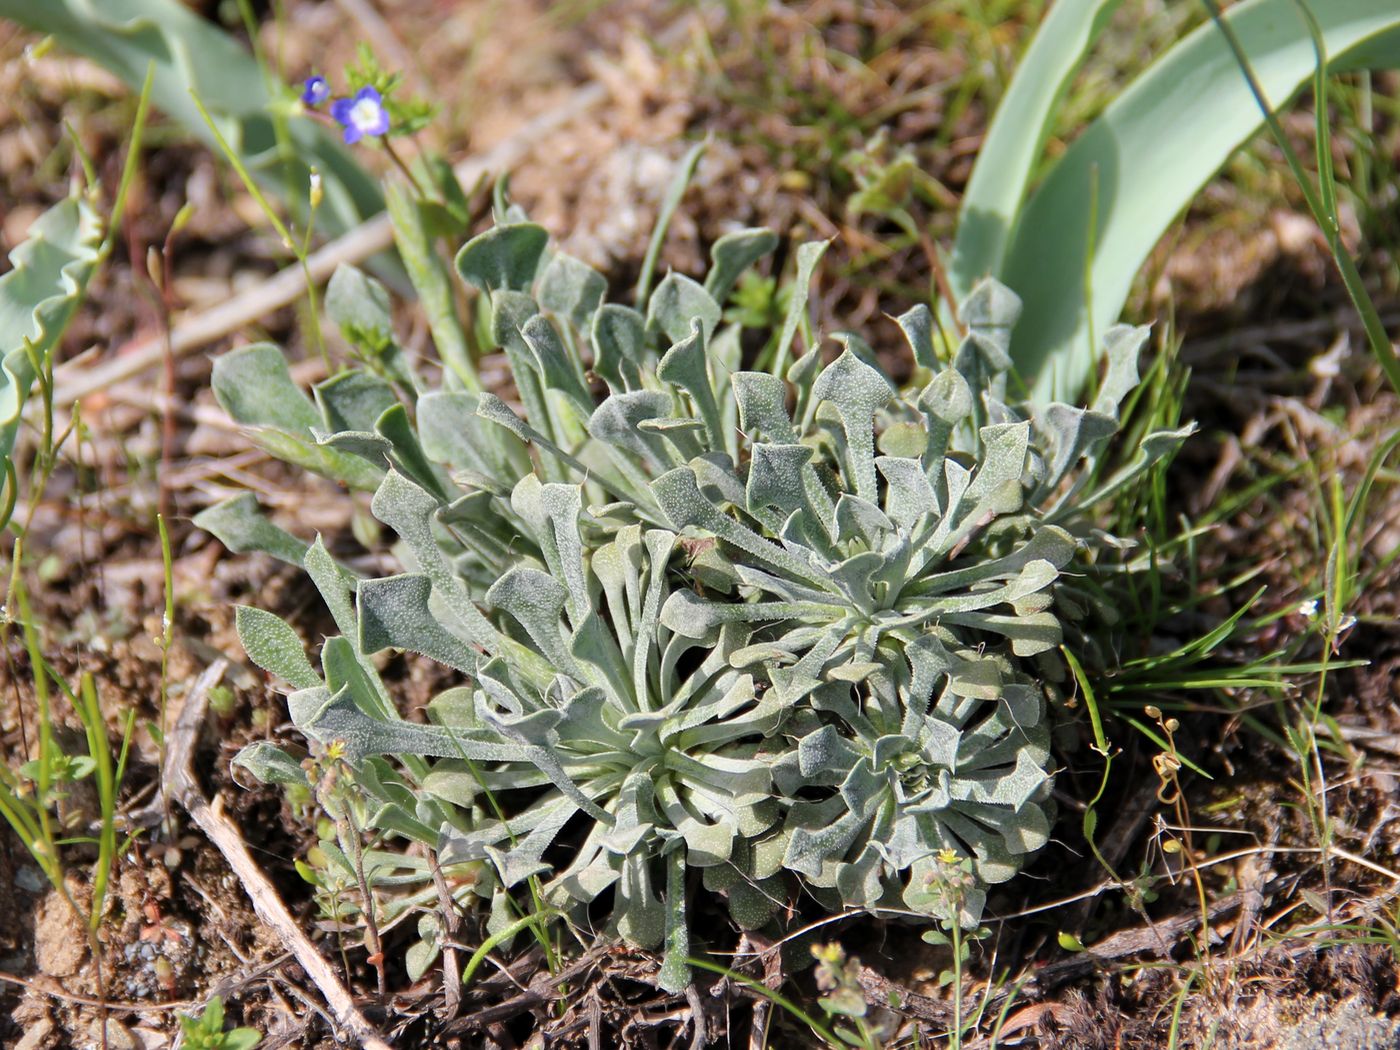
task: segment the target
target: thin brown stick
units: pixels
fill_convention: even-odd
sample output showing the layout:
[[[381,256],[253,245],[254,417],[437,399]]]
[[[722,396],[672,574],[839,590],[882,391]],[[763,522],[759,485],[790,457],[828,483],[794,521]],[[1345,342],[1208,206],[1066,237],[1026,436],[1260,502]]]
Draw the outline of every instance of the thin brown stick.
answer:
[[[219,850],[246,891],[258,916],[271,928],[320,991],[337,1023],[365,1050],[390,1050],[389,1045],[357,1008],[353,998],[321,953],[304,933],[250,853],[238,828],[222,812],[222,806],[209,804],[192,771],[199,726],[203,724],[210,690],[220,681],[228,667],[228,660],[220,658],[200,675],[188,695],[172,735],[163,773],[170,797],[181,804],[195,824]]]
[[[1050,963],[1034,972],[1031,983],[1022,988],[1022,994],[1041,994],[1131,956],[1166,957],[1179,942],[1180,937],[1201,924],[1202,912],[1187,912],[1144,926],[1118,932],[1107,937],[1082,952]],[[1238,909],[1241,903],[1240,894],[1233,894],[1210,905],[1206,913],[1207,920],[1212,923]],[[1204,936],[1211,937],[1211,931],[1206,929]]]
[[[911,1017],[942,1025],[948,1025],[953,1019],[953,1008],[949,1002],[921,994],[893,981],[867,966],[860,966],[858,973],[858,981],[867,1004],[880,1008],[891,1009]]]
[[[455,945],[461,935],[461,916],[441,869],[436,851],[429,854],[429,863],[442,914],[444,940],[442,959],[444,1002],[441,1019],[447,1021],[456,1017],[460,1011],[461,996],[460,965],[459,952]]]
[[[607,945],[600,945],[584,954],[557,974],[541,971],[530,981],[528,990],[498,1004],[476,1010],[448,1024],[441,1032],[442,1036],[455,1035],[482,1029],[494,1024],[509,1020],[536,1007],[558,1000],[563,994],[559,990],[564,984],[577,978],[597,964],[607,952]]]
[[[0,970],[0,982],[12,984],[59,1001],[94,1008],[104,1009],[110,1013],[130,1013],[134,1014],[167,1012],[196,1008],[201,1004],[193,1000],[187,1000],[159,1003],[143,1003],[110,1001],[68,992],[40,980],[23,978]]]

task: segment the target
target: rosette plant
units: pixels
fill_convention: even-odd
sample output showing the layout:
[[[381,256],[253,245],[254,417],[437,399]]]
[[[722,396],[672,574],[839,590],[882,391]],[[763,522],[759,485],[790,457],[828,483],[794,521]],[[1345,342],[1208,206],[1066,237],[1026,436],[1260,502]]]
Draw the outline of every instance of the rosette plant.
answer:
[[[966,334],[951,363],[936,360],[930,310],[920,306],[898,318],[926,382],[905,392],[890,383],[867,344],[848,334],[831,362],[814,347],[779,374],[744,370],[742,331],[722,311],[741,274],[777,244],[771,232],[745,229],[720,239],[704,283],[672,273],[635,309],[606,301],[603,276],[549,247],[546,231],[513,214],[460,250],[456,270],[473,287],[515,383],[510,402],[453,368],[434,389],[395,342],[383,289],[353,269],[336,274],[327,303],[364,363],[301,392],[275,346],[246,346],[215,362],[218,400],[273,453],[372,493],[370,512],[394,533],[402,574],[367,578],[261,517],[249,495],[209,509],[198,520],[236,550],[261,549],[307,568],[342,632],[322,645],[318,672],[292,628],[268,613],[240,609],[239,626],[249,658],[290,684],[290,717],[313,745],[311,778],[342,833],[323,852],[372,892],[361,904],[390,919],[435,900],[434,871],[456,874],[454,893],[489,896],[496,930],[506,927],[519,889],[580,922],[611,904],[610,929],[638,946],[666,945],[660,983],[673,990],[687,983],[687,894],[698,883],[724,897],[741,927],[763,926],[802,889],[833,906],[898,909],[975,925],[987,884],[1007,879],[1049,836],[1050,753],[1043,676],[1087,592],[1063,574],[1093,569],[1093,535],[1079,513],[1171,448],[1183,433],[1150,437],[1132,464],[1104,480],[1098,467],[1124,393],[1134,385],[1141,330],[1109,332],[1109,363],[1092,409],[1007,404],[1008,339],[1020,304],[1006,288],[984,283],[962,307]],[[411,650],[456,671],[463,680],[428,705],[428,725],[402,719],[375,667],[382,650]],[[240,759],[263,778],[308,783],[302,764],[263,743]],[[785,360],[806,292],[798,288],[776,349]],[[415,960],[431,960],[436,927],[425,915]],[[944,890],[971,871],[973,889]]]

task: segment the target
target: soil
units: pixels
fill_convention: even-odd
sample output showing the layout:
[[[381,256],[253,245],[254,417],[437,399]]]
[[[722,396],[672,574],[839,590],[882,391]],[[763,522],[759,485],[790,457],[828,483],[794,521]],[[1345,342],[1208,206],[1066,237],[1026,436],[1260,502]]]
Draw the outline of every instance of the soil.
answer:
[[[31,510],[31,591],[48,658],[61,675],[93,674],[116,741],[125,711],[138,712],[122,812],[150,817],[117,862],[94,960],[83,919],[48,884],[9,827],[0,828],[0,1044],[31,1049],[98,1045],[105,997],[108,1046],[172,1047],[179,1015],[222,995],[229,1021],[265,1032],[264,1047],[336,1045],[322,997],[259,919],[221,854],[160,798],[158,726],[173,725],[190,683],[220,655],[232,665],[196,750],[203,790],[235,819],[260,863],[394,1046],[695,1046],[691,1017],[704,1016],[711,1045],[748,1046],[766,1022],[770,1046],[811,1046],[811,1033],[738,983],[701,980],[691,1000],[656,990],[653,957],[606,946],[582,953],[557,1004],[541,958],[528,950],[472,985],[456,1017],[446,1019],[435,973],[416,983],[391,968],[389,1001],[378,1002],[366,951],[323,924],[294,865],[316,838],[283,794],[232,771],[231,756],[255,738],[296,746],[282,699],[244,659],[231,625],[233,603],[256,600],[313,638],[330,630],[306,580],[266,558],[232,556],[188,522],[202,506],[249,487],[289,526],[350,550],[354,501],[249,449],[212,404],[203,354],[178,363],[175,446],[162,465],[162,421],[149,376],[94,396],[84,407],[92,434]],[[1099,809],[1098,844],[1125,879],[1155,875],[1150,901],[1109,885],[1083,839],[1083,807],[1104,774],[1083,718],[1066,717],[1059,739],[1061,819],[1051,846],[990,901],[991,933],[975,947],[963,995],[1002,1015],[1001,1044],[1046,1047],[1280,1047],[1400,1045],[1395,885],[1400,853],[1400,629],[1400,491],[1385,475],[1364,514],[1359,572],[1372,575],[1326,676],[1293,675],[1285,692],[1241,687],[1192,704],[1177,738],[1210,778],[1183,770],[1181,808],[1163,804],[1153,745],[1122,722],[1113,723],[1117,754]],[[944,239],[987,116],[982,96],[955,105],[968,54],[931,44],[945,27],[910,19],[914,4],[818,1],[760,11],[662,48],[645,45],[679,14],[669,4],[577,2],[388,0],[380,57],[404,56],[406,76],[442,106],[424,142],[452,156],[489,146],[590,78],[610,88],[608,103],[542,142],[512,176],[511,193],[573,253],[603,269],[616,290],[634,283],[659,204],[688,142],[713,137],[668,236],[662,265],[695,273],[714,239],[739,225],[769,224],[784,238],[775,267],[799,240],[835,236],[813,302],[820,328],[861,333],[898,374],[909,369],[888,312],[931,293],[929,257],[885,219],[848,212],[859,151],[884,127],[883,160],[908,148],[935,184],[907,202],[917,224]],[[1202,596],[1192,611],[1161,625],[1149,644],[1170,647],[1213,627],[1260,589],[1251,628],[1213,656],[1218,668],[1286,651],[1296,663],[1321,660],[1323,640],[1298,604],[1323,586],[1326,539],[1316,509],[1333,476],[1351,493],[1400,412],[1358,334],[1323,244],[1286,192],[1262,205],[1228,171],[1159,253],[1131,306],[1143,318],[1170,303],[1191,374],[1185,411],[1201,428],[1166,475],[1169,512],[1193,517],[1228,508],[1198,539],[1178,586]],[[161,138],[138,179],[119,256],[103,270],[65,344],[66,357],[111,355],[163,323],[143,262],[187,199],[199,204],[176,244],[174,290],[180,311],[199,311],[280,266],[250,202],[211,157],[160,125]],[[64,194],[74,161],[61,136],[66,115],[107,183],[117,179],[134,102],[102,69],[58,54],[23,63],[24,33],[0,29],[0,240],[10,250],[37,213]],[[859,917],[819,929],[865,963],[860,981],[889,1046],[940,1039],[951,1017],[946,956],[907,926]],[[348,61],[364,26],[346,26],[348,5],[282,0],[283,29],[264,11],[263,40],[291,79]],[[750,952],[753,979],[780,981],[800,1003],[817,1000],[801,937],[781,957],[756,936],[745,941],[703,897],[695,928],[713,932],[707,948]],[[27,654],[10,631],[0,675],[0,744],[12,766],[32,756],[35,701]],[[1329,734],[1317,747],[1333,834],[1324,859],[1299,786],[1317,780],[1276,737],[1320,694]],[[162,503],[169,513],[177,607],[171,653],[161,652],[162,560],[151,522]],[[387,669],[407,713],[442,686],[424,664],[400,659]],[[266,336],[301,350],[293,310],[208,349]],[[1357,224],[1345,231],[1371,274],[1388,274],[1394,259]],[[74,847],[68,896],[87,907],[86,856]],[[1027,26],[1007,22],[995,43],[1009,62]],[[1194,831],[1184,854],[1163,851],[1183,814]],[[91,817],[91,801],[67,799],[76,827]],[[823,916],[794,901],[793,929]],[[1181,696],[1136,695],[1164,707]]]

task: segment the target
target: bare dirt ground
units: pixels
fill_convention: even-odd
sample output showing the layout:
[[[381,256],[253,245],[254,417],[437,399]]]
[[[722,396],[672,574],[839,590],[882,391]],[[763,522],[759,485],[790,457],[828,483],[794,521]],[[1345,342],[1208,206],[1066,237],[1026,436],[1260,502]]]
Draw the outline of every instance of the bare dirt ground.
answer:
[[[207,391],[208,357],[198,353],[177,364],[174,456],[161,464],[162,409],[149,374],[87,399],[91,443],[33,510],[34,596],[50,659],[62,673],[93,672],[112,718],[134,706],[139,722],[124,808],[155,816],[120,860],[101,947],[112,1046],[173,1046],[175,1015],[222,994],[231,1020],[259,1028],[267,1048],[332,1046],[335,1035],[316,989],[258,917],[221,854],[172,806],[166,820],[157,775],[161,754],[146,723],[175,721],[195,677],[220,656],[232,664],[200,735],[195,764],[204,791],[232,816],[263,869],[395,1046],[695,1046],[691,1019],[699,1008],[712,1045],[746,1046],[768,1017],[770,1046],[809,1046],[811,1034],[734,982],[702,984],[694,1001],[668,998],[651,984],[655,961],[625,950],[585,951],[571,967],[564,999],[530,951],[475,983],[455,1017],[446,1018],[435,973],[410,984],[391,938],[390,1000],[376,1003],[365,948],[318,917],[293,864],[315,841],[314,828],[278,792],[232,774],[228,760],[253,738],[289,739],[283,702],[244,660],[230,621],[232,602],[254,600],[317,636],[320,612],[306,581],[265,559],[232,556],[187,522],[205,504],[250,487],[299,530],[346,542],[352,505],[336,488],[273,464],[224,424]],[[1099,1047],[1193,1047],[1400,1046],[1396,913],[1400,756],[1400,561],[1373,577],[1334,658],[1367,664],[1291,679],[1285,690],[1243,688],[1192,696],[1176,739],[1209,778],[1182,769],[1178,802],[1159,776],[1158,748],[1120,721],[1110,727],[1118,752],[1100,808],[1098,846],[1124,879],[1151,878],[1151,897],[1132,898],[1092,858],[1082,832],[1082,811],[1104,772],[1082,719],[1070,713],[1059,736],[1061,821],[1051,847],[991,901],[992,935],[976,947],[964,996],[1003,1016],[999,1046]],[[668,239],[664,264],[694,273],[713,239],[738,225],[770,224],[786,242],[835,235],[813,302],[822,330],[856,329],[899,370],[898,332],[887,317],[930,291],[925,247],[899,242],[889,222],[848,212],[863,149],[884,128],[883,160],[907,147],[933,181],[908,195],[914,220],[945,238],[987,115],[982,97],[958,98],[971,57],[941,44],[955,28],[925,6],[817,0],[753,15],[657,49],[644,43],[683,13],[667,5],[400,0],[379,5],[391,32],[375,41],[442,110],[426,141],[450,155],[487,148],[591,78],[610,88],[606,104],[541,143],[511,177],[513,195],[572,252],[601,267],[619,289],[634,280],[660,200],[688,140],[714,135]],[[1167,477],[1170,512],[1192,518],[1230,507],[1197,541],[1176,586],[1212,597],[1145,644],[1177,644],[1219,623],[1265,583],[1254,632],[1235,636],[1212,662],[1221,667],[1292,647],[1295,661],[1317,661],[1323,642],[1298,603],[1321,586],[1326,546],[1316,508],[1331,475],[1351,491],[1400,412],[1363,347],[1322,245],[1286,193],[1262,202],[1227,177],[1196,207],[1133,301],[1140,317],[1170,304],[1191,373],[1186,413],[1202,425]],[[175,250],[175,298],[183,312],[213,305],[282,265],[251,203],[217,161],[165,126],[136,185],[126,245],[97,281],[64,351],[107,359],[163,323],[143,262],[187,199],[199,203]],[[57,55],[24,64],[25,35],[0,25],[0,238],[8,251],[42,208],[63,195],[74,164],[62,141],[65,117],[106,180],[116,181],[134,101],[101,69]],[[99,972],[74,921],[8,828],[0,832],[0,1042],[28,1049],[97,1045]],[[893,1046],[937,1045],[953,1011],[938,976],[948,960],[909,927],[856,917],[820,930],[863,961],[862,985]],[[288,0],[262,33],[288,79],[344,62],[365,30],[338,4]],[[32,753],[33,679],[12,635],[0,673],[0,745],[13,760]],[[714,911],[710,950],[743,952],[740,969],[759,980],[793,979],[798,1001],[815,1001],[810,975],[754,937],[743,943]],[[162,492],[172,511],[177,616],[162,714],[161,557],[151,524]],[[1367,513],[1360,569],[1370,571],[1400,544],[1400,489],[1385,475]],[[1319,692],[1328,733],[1308,770],[1278,736]],[[256,335],[298,345],[297,316],[287,309],[209,349],[213,353]],[[410,660],[389,668],[407,711],[441,685]],[[1009,61],[1027,26],[1008,21],[991,45]],[[1319,769],[1331,832],[1323,850],[1314,821]],[[1368,272],[1386,275],[1394,262],[1381,246],[1367,256]],[[1185,854],[1162,850],[1183,822],[1193,829]],[[401,330],[423,332],[407,307]],[[821,918],[797,909],[791,928]]]

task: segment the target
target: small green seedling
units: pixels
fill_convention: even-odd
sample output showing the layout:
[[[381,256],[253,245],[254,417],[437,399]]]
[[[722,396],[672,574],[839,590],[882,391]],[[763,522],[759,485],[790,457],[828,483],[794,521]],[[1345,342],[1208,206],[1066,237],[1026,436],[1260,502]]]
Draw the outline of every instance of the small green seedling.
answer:
[[[202,1012],[196,1015],[181,1015],[180,1024],[185,1047],[189,1050],[251,1050],[259,1044],[264,1036],[252,1027],[239,1027],[225,1031],[224,1007],[222,997],[214,996],[209,1001]]]

